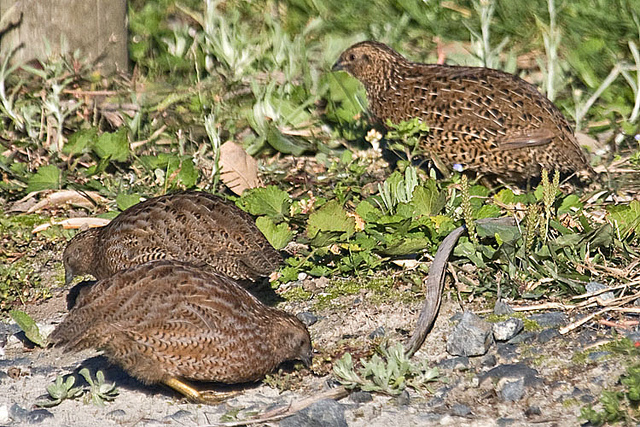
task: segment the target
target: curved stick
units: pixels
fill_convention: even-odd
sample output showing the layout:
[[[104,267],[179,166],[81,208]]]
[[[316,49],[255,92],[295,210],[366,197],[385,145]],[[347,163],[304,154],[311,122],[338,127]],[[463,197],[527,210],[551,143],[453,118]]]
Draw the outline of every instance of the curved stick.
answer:
[[[405,353],[407,357],[412,357],[420,348],[424,342],[434,323],[439,310],[444,282],[445,272],[448,260],[459,238],[468,229],[463,225],[453,230],[441,243],[435,255],[428,274],[426,282],[426,297],[413,334],[406,346]],[[479,225],[487,224],[510,225],[515,225],[515,220],[510,217],[502,217],[500,218],[485,218],[475,221]]]

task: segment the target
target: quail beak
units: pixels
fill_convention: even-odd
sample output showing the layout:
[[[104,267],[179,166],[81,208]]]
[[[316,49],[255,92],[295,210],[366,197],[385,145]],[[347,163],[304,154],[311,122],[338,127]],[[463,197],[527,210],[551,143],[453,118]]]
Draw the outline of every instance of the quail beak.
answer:
[[[73,279],[73,274],[71,270],[70,269],[66,269],[65,274],[65,286],[69,285],[72,281]]]
[[[342,63],[340,59],[338,59],[336,63],[333,66],[331,70],[335,72],[336,71],[344,70],[343,64]]]
[[[301,360],[304,365],[306,368],[310,368],[312,364],[312,361],[314,352],[313,350],[308,353],[301,356]]]

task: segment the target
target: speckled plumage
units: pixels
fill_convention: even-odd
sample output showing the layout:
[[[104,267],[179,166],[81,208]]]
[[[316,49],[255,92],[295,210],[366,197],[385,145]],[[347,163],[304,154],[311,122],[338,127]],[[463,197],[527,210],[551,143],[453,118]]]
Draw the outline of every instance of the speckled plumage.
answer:
[[[68,283],[75,275],[90,274],[97,279],[108,278],[117,271],[155,259],[174,259],[199,264],[206,264],[213,270],[235,279],[254,281],[273,272],[282,261],[280,254],[271,246],[249,215],[231,203],[219,197],[203,192],[184,192],[156,197],[137,204],[124,211],[105,227],[86,230],[74,236],[65,249],[63,259]]]
[[[295,316],[263,304],[228,277],[182,262],[161,260],[151,262],[118,272],[111,277],[100,281],[80,294],[77,304],[49,338],[54,345],[71,350],[90,348],[102,349],[109,360],[145,383],[169,382],[173,378],[228,383],[238,383],[259,380],[286,360],[301,360],[308,364],[313,355],[308,330]]]
[[[532,85],[513,75],[496,70],[484,68],[413,63],[382,43],[368,41],[356,44],[343,51],[333,70],[345,70],[362,82],[367,92],[370,112],[384,123],[388,119],[395,123],[418,117],[430,127],[429,133],[420,143],[426,154],[451,167],[457,164],[466,170],[472,170],[485,174],[496,175],[511,181],[520,181],[540,174],[542,168],[564,172],[585,171],[590,175],[594,174],[574,136],[572,129],[565,118],[555,106]]]

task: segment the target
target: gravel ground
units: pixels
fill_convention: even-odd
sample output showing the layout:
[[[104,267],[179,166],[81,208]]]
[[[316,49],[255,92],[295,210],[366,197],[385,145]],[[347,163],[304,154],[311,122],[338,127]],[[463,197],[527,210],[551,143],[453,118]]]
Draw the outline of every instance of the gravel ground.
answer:
[[[579,415],[581,406],[597,399],[602,388],[615,383],[624,369],[624,364],[612,354],[597,352],[586,357],[586,363],[572,361],[573,356],[600,340],[611,338],[608,332],[583,328],[565,337],[556,333],[559,323],[574,320],[559,313],[537,318],[542,330],[520,332],[512,341],[492,344],[487,354],[476,357],[455,357],[447,353],[446,338],[454,329],[460,306],[446,295],[438,319],[423,348],[413,357],[417,362],[426,359],[440,368],[440,380],[432,384],[433,394],[419,394],[413,391],[394,397],[364,392],[355,393],[338,401],[320,400],[301,412],[268,425],[297,426],[407,426],[432,425],[507,426],[511,425],[562,426],[580,425]],[[56,349],[33,348],[25,344],[15,325],[8,324],[0,326],[0,344],[4,343],[0,357],[0,425],[40,424],[50,426],[137,425],[216,425],[224,415],[245,418],[254,413],[262,413],[321,393],[336,385],[329,375],[320,376],[304,370],[301,380],[294,383],[293,389],[282,392],[265,384],[256,384],[238,388],[239,394],[217,405],[190,404],[165,387],[144,386],[107,362],[99,353],[90,351],[74,354],[65,354]],[[315,347],[321,349],[336,349],[339,343],[368,343],[371,332],[382,333],[392,341],[405,340],[414,323],[420,308],[419,303],[369,303],[366,295],[339,297],[331,307],[314,312],[312,302],[282,304],[282,308],[295,313],[310,312],[319,320],[309,327]],[[116,382],[120,395],[102,407],[85,403],[80,399],[64,401],[56,407],[39,409],[35,405],[58,375],[77,373],[81,367],[88,367],[92,373],[102,369],[108,382]],[[47,331],[61,320],[66,312],[66,293],[61,292],[41,305],[28,306],[26,310]]]

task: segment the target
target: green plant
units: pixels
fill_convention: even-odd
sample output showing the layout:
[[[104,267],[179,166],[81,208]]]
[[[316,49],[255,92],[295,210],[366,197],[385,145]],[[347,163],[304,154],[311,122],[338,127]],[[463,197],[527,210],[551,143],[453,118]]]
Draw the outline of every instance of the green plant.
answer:
[[[47,386],[47,391],[49,396],[49,400],[44,400],[36,402],[36,405],[42,407],[51,407],[59,405],[63,401],[67,399],[74,399],[82,395],[83,391],[81,386],[73,387],[75,383],[75,377],[72,375],[68,375],[65,381],[62,375],[58,375],[54,383]]]
[[[627,374],[621,376],[619,381],[622,391],[603,390],[601,394],[599,403],[602,408],[599,412],[590,404],[581,409],[581,417],[594,425],[598,426],[607,423],[622,423],[626,425],[637,424],[640,419],[640,411],[637,406],[640,402],[640,364],[627,368]]]
[[[350,353],[345,353],[343,357],[334,363],[333,372],[337,379],[346,387],[350,389],[357,387],[365,391],[373,391],[391,395],[398,395],[408,387],[421,392],[429,391],[428,383],[435,381],[438,376],[438,368],[428,368],[426,360],[419,364],[415,363],[405,356],[404,348],[400,342],[392,346],[384,344],[377,348],[377,353],[368,360],[359,360],[360,367],[355,366]]]
[[[100,370],[96,372],[96,380],[92,379],[90,372],[87,368],[82,368],[79,373],[87,382],[89,384],[90,388],[85,396],[85,403],[90,401],[92,403],[97,406],[105,406],[104,402],[112,401],[117,397],[119,393],[116,387],[115,383],[109,384],[105,383],[104,373]]]

